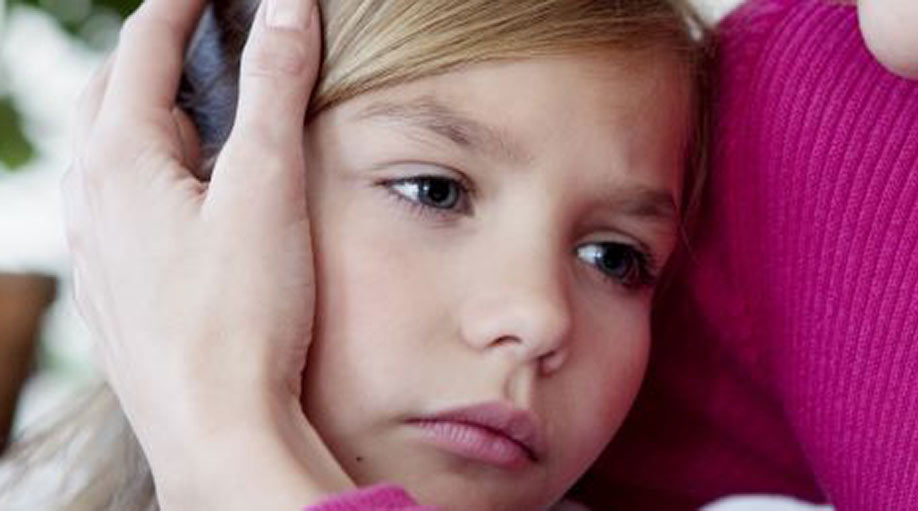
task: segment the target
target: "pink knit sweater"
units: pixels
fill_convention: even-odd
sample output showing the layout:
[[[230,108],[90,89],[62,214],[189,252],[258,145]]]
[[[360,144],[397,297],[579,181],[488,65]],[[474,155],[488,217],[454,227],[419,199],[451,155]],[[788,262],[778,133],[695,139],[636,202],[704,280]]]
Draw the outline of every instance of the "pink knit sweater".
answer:
[[[870,57],[858,32],[855,9],[816,0],[753,0],[723,23],[713,165],[693,261],[656,312],[654,351],[647,381],[633,413],[612,445],[573,492],[598,510],[689,511],[720,496],[737,493],[781,493],[815,501],[830,501],[840,511],[913,511],[918,509],[918,84],[889,75]],[[361,507],[315,507],[316,511],[345,509],[419,511],[405,494],[394,505],[383,500]]]
[[[396,486],[387,484],[382,484],[342,494],[317,505],[305,507],[303,511],[434,511],[434,508],[419,505],[402,489]]]

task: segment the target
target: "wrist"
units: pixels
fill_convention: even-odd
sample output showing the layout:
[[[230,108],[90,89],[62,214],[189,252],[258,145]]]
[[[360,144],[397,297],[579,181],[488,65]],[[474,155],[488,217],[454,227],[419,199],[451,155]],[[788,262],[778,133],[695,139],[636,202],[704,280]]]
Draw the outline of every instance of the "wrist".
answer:
[[[354,488],[353,484],[301,411],[298,403],[280,405],[264,407],[258,412],[230,420],[218,427],[209,421],[195,433],[186,437],[187,442],[176,458],[151,460],[158,496],[165,511],[178,511],[220,508],[224,511],[260,509],[295,510],[334,494]]]

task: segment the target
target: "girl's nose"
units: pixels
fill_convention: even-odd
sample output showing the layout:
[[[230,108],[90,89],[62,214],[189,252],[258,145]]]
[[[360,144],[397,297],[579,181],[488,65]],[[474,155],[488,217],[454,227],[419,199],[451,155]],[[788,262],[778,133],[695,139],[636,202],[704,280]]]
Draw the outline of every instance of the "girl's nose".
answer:
[[[521,363],[535,363],[543,373],[555,371],[561,367],[566,354],[572,327],[572,313],[565,280],[565,271],[560,257],[550,255],[549,250],[526,251],[517,249],[492,251],[477,269],[475,281],[465,283],[463,294],[463,316],[460,321],[463,340],[476,349],[483,351],[507,350],[516,356]]]

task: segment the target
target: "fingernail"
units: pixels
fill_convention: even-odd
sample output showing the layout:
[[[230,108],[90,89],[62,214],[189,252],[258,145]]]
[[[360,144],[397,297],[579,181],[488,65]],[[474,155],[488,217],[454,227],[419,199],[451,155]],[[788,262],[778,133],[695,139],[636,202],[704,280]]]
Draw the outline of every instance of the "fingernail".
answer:
[[[304,29],[308,28],[312,17],[312,11],[314,8],[315,0],[268,0],[268,6],[266,19],[269,26],[277,28],[294,29]]]

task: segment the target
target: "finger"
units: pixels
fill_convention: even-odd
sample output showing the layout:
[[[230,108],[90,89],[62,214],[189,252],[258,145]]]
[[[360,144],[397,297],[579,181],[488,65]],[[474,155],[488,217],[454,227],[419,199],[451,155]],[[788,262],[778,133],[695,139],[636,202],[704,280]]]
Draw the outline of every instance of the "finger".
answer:
[[[208,177],[202,174],[202,154],[200,138],[196,126],[188,115],[180,108],[176,106],[172,111],[173,118],[181,141],[184,167],[190,170],[193,175],[200,181],[206,181]]]
[[[91,305],[84,286],[85,278],[82,271],[74,267],[72,273],[72,298],[74,306],[91,339],[89,357],[92,364],[105,379],[109,379],[110,373],[108,369],[106,343],[105,338],[97,325],[97,315]]]
[[[239,100],[234,128],[245,135],[251,135],[255,132],[279,142],[301,141],[306,109],[319,67],[321,44],[318,16],[315,0],[268,0],[260,6],[243,54],[240,73]]]
[[[103,114],[111,113],[120,119],[127,112],[135,119],[157,122],[163,114],[168,115],[174,105],[184,58],[184,50],[204,6],[205,0],[146,0],[138,10],[127,19],[120,35],[119,46],[108,90],[103,107]]]
[[[918,79],[918,32],[914,29],[918,21],[918,3],[913,0],[860,0],[858,4],[858,15],[860,27],[868,47],[873,54],[888,70],[905,78]]]
[[[61,192],[66,239],[72,267],[73,289],[73,297],[78,310],[88,325],[98,326],[96,318],[92,313],[90,296],[84,285],[85,268],[87,257],[92,250],[87,239],[92,228],[91,223],[91,217],[86,200],[82,174],[77,167],[72,166],[64,175],[61,181]]]
[[[66,171],[61,180],[60,187],[63,222],[65,237],[69,251],[72,253],[79,249],[82,244],[82,237],[80,233],[81,219],[83,215],[83,201],[81,188],[79,187],[77,171],[72,167]]]
[[[318,73],[321,46],[320,25],[318,10],[314,0],[269,0],[260,6],[244,51],[240,73],[240,90],[235,123],[222,156],[215,170],[211,188],[228,188],[233,183],[250,183],[253,176],[250,166],[239,164],[239,160],[258,164],[264,170],[266,161],[282,162],[275,167],[283,170],[302,169],[302,152],[304,120],[310,95]]]
[[[73,139],[75,151],[83,146],[98,114],[110,77],[114,61],[114,54],[110,54],[105,60],[102,65],[94,74],[82,92],[77,102]]]

